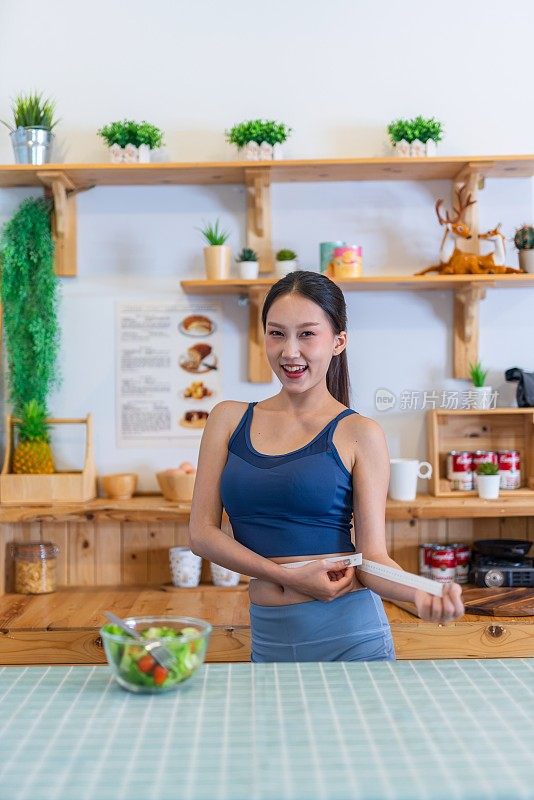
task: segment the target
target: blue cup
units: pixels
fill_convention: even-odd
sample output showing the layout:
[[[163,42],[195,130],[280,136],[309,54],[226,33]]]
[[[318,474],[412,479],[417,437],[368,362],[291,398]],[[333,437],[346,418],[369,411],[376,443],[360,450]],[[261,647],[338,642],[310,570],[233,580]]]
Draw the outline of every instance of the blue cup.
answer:
[[[333,252],[335,248],[345,246],[347,242],[341,241],[334,241],[330,242],[321,242],[319,246],[320,252],[320,272],[324,274],[327,272],[328,266],[332,259]]]

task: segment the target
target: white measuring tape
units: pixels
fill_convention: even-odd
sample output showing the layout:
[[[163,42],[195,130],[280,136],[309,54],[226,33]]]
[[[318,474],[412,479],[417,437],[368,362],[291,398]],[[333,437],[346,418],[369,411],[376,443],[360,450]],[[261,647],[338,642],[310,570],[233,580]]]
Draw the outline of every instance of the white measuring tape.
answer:
[[[362,571],[393,582],[425,591],[438,597],[442,597],[443,593],[443,585],[436,581],[404,571],[403,571],[372,561],[363,558],[361,553],[351,554],[353,555],[330,557],[323,560],[330,562],[350,562],[349,566],[359,566]],[[297,568],[312,563],[312,560],[307,560],[281,564],[286,568]]]

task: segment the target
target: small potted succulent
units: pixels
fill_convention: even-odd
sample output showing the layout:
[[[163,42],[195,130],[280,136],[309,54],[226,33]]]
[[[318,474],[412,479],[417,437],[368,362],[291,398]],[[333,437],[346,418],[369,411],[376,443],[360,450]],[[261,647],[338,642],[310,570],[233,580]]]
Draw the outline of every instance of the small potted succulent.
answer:
[[[240,254],[237,256],[236,261],[239,266],[239,276],[243,279],[253,279],[258,278],[259,270],[258,257],[256,252],[250,248],[243,248]]]
[[[476,482],[479,498],[489,500],[499,498],[500,480],[500,475],[498,466],[490,462],[485,462],[478,465],[476,473]]]
[[[473,385],[470,389],[470,394],[473,399],[472,408],[482,410],[487,409],[491,407],[491,397],[492,387],[484,384],[487,376],[488,371],[483,369],[479,360],[473,364],[469,364],[469,375]]]
[[[207,244],[204,248],[204,254],[206,274],[207,278],[212,280],[221,279],[228,279],[230,276],[231,254],[231,248],[226,243],[229,237],[229,233],[221,229],[219,225],[219,220],[217,219],[214,224],[205,224],[203,228],[199,229]]]
[[[161,146],[163,139],[163,133],[159,128],[145,121],[139,123],[134,121],[126,120],[112,122],[99,129],[96,133],[105,141],[109,148],[111,161],[115,163],[149,163],[151,159],[151,152]]]
[[[280,249],[275,256],[275,270],[278,275],[284,276],[298,268],[297,261],[297,254],[293,251],[289,249]]]
[[[443,131],[442,123],[434,118],[425,118],[420,115],[410,120],[402,118],[394,121],[388,125],[387,130],[396,155],[403,157],[410,156],[415,157],[436,156],[437,143],[442,139]]]
[[[534,227],[529,225],[524,225],[517,230],[514,237],[514,242],[519,252],[519,262],[521,269],[529,273],[534,273]]]
[[[225,131],[225,135],[228,142],[236,146],[238,150],[238,158],[245,160],[269,160],[282,157],[281,146],[287,139],[293,130],[285,124],[271,120],[254,119],[235,124],[231,129]]]
[[[16,163],[39,165],[49,163],[54,136],[52,132],[58,121],[54,119],[55,107],[55,102],[48,99],[43,99],[41,94],[34,93],[20,94],[15,98],[12,107],[14,125],[2,120],[3,124],[9,129]]]

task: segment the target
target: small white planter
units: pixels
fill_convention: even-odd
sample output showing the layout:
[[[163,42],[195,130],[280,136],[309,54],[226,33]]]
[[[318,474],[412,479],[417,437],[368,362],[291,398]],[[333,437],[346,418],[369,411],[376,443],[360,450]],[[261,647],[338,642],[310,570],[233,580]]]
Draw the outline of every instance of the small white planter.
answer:
[[[409,157],[411,153],[410,150],[410,143],[405,140],[400,140],[394,144],[394,152],[397,157]]]
[[[534,249],[523,249],[519,251],[519,262],[521,269],[528,273],[534,273]]]
[[[499,495],[500,481],[500,474],[494,475],[477,475],[477,484],[478,494],[481,499],[488,499],[486,500],[498,499]]]
[[[227,568],[223,567],[212,562],[210,562],[210,568],[213,584],[217,586],[227,587],[238,586],[240,579],[240,574]]]
[[[427,153],[426,152],[426,147],[425,143],[421,141],[417,139],[412,141],[410,147],[410,155],[413,157],[426,157]]]
[[[151,151],[148,145],[141,145],[137,147],[132,144],[128,144],[122,149],[118,144],[114,144],[109,149],[111,163],[150,163],[151,159]]]
[[[243,279],[254,279],[258,278],[259,272],[259,263],[256,261],[239,261],[238,264],[239,273],[239,277]]]
[[[485,410],[491,408],[492,394],[492,387],[490,386],[476,387],[472,386],[469,391],[471,400],[470,407],[479,410]]]
[[[405,140],[402,140],[394,144],[394,152],[397,157],[429,157],[436,156],[437,152],[437,143],[433,140],[428,140],[425,144],[419,140],[415,140],[410,143]]]
[[[266,142],[262,142],[259,146],[256,142],[252,141],[246,144],[243,148],[238,149],[238,160],[270,160],[281,159],[283,156],[282,146],[280,144],[272,145]]]
[[[297,260],[291,260],[281,261],[275,260],[275,270],[276,274],[280,276],[284,276],[298,269],[298,264]]]

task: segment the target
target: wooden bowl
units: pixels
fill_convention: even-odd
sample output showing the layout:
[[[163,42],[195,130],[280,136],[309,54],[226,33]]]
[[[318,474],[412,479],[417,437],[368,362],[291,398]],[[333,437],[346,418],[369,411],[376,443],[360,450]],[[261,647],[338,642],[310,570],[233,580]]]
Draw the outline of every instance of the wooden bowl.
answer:
[[[116,473],[107,475],[101,476],[102,487],[108,498],[119,500],[126,500],[131,498],[135,492],[137,485],[138,476],[134,473]]]
[[[190,502],[192,499],[196,473],[174,473],[158,472],[156,475],[159,485],[165,499],[172,501]]]

